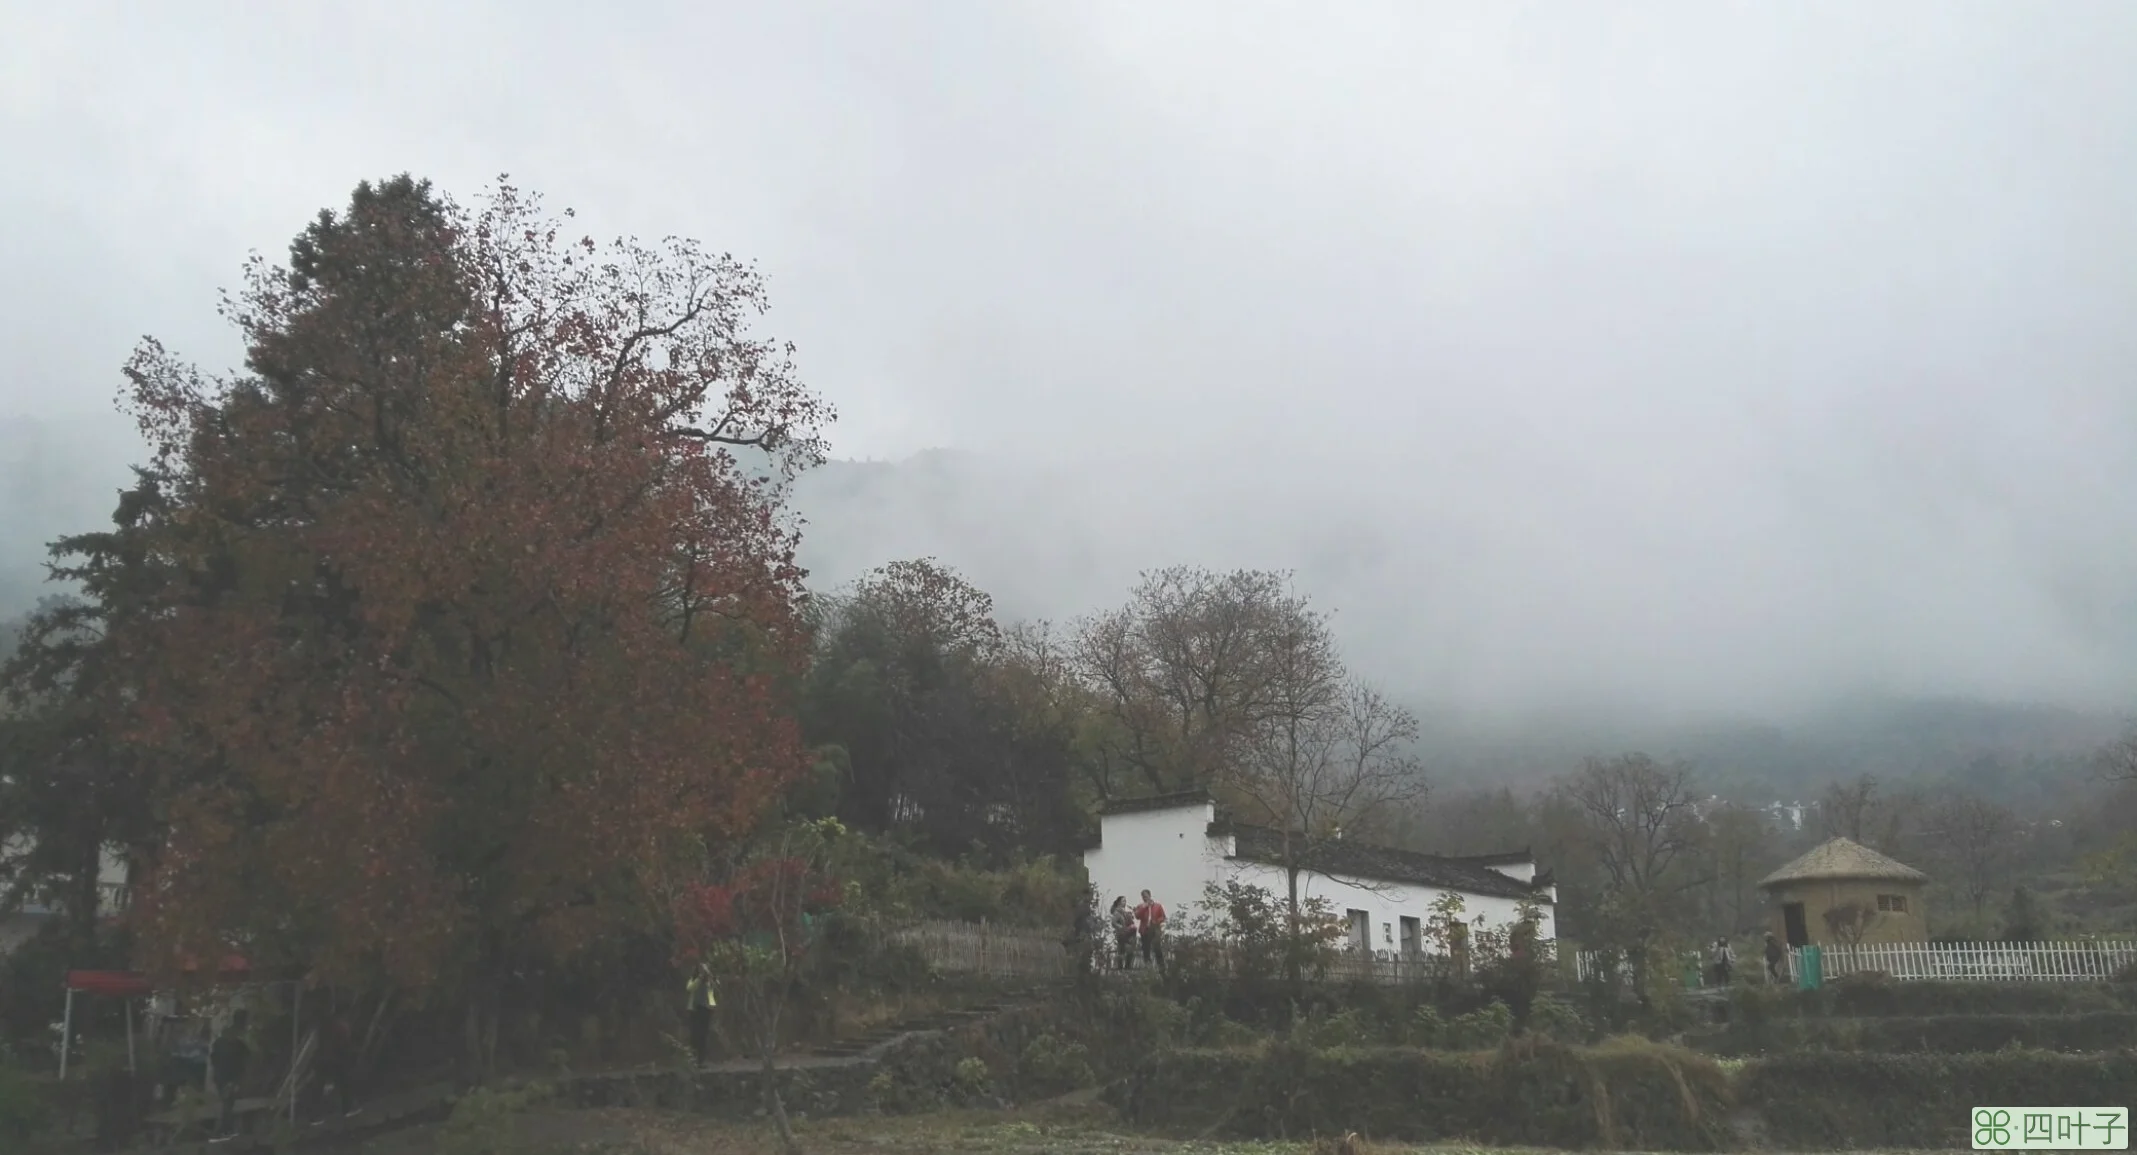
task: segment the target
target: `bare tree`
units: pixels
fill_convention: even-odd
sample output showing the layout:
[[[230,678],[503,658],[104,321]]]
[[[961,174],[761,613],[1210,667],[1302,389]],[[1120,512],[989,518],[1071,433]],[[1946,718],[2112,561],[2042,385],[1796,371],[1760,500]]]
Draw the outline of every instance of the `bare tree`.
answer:
[[[1554,791],[1579,822],[1572,833],[1585,857],[1595,864],[1600,884],[1598,925],[1609,936],[1632,947],[1635,973],[1644,996],[1648,951],[1664,927],[1681,915],[1684,895],[1710,878],[1700,852],[1704,832],[1696,811],[1690,766],[1680,763],[1663,766],[1644,753],[1631,753],[1607,760],[1589,758],[1581,770],[1560,781]]]
[[[1951,886],[1968,900],[1978,918],[1988,897],[2002,889],[2018,856],[2017,840],[2023,833],[2017,816],[2002,804],[1971,794],[1954,791],[1938,800],[1929,812],[1928,829],[1937,859],[1944,866]]]
[[[2112,782],[2137,782],[2137,729],[2101,749],[2096,756],[2097,765],[2103,777]]]
[[[1247,570],[1222,575],[1190,566],[1145,573],[1125,606],[1080,622],[1067,645],[1068,664],[1084,685],[1104,721],[1092,744],[1093,786],[1103,798],[1134,790],[1165,792],[1210,785],[1240,759],[1257,732],[1285,710],[1279,660],[1290,640],[1326,633],[1326,622],[1291,588],[1286,574]]]
[[[1419,733],[1415,717],[1366,685],[1343,679],[1326,642],[1277,662],[1297,676],[1279,692],[1285,706],[1257,731],[1242,762],[1220,782],[1220,792],[1244,819],[1279,833],[1280,865],[1286,876],[1288,926],[1295,937],[1302,929],[1301,875],[1309,870],[1342,880],[1346,885],[1371,890],[1380,884],[1350,876],[1331,852],[1346,830],[1368,830],[1391,817],[1397,808],[1420,799],[1427,788],[1421,767],[1410,750]]]
[[[1705,847],[1710,858],[1706,873],[1712,878],[1714,915],[1733,932],[1747,929],[1756,921],[1753,915],[1760,905],[1755,890],[1757,880],[1773,866],[1777,842],[1771,820],[1762,812],[1731,804],[1707,816]]]
[[[1852,900],[1829,909],[1822,916],[1829,932],[1836,942],[1848,945],[1856,945],[1864,941],[1870,929],[1880,916],[1876,910],[1860,900]]]
[[[1874,818],[1879,783],[1874,776],[1866,774],[1851,782],[1837,782],[1827,787],[1819,800],[1818,809],[1825,838],[1844,837],[1862,844]]]

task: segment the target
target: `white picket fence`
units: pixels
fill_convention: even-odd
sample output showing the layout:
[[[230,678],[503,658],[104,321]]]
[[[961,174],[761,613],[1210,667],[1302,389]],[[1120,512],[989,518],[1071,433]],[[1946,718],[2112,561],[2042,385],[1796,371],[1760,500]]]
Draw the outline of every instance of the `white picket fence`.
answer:
[[[2072,941],[2032,943],[1922,943],[1834,944],[1820,948],[1822,975],[1827,979],[1858,973],[1880,973],[1895,979],[1927,979],[1993,981],[2100,981],[2112,978],[2118,971],[2137,963],[2137,942]],[[1791,952],[1791,974],[1796,973],[1800,950]]]
[[[1904,980],[2005,981],[2104,981],[2137,962],[2137,941],[2069,941],[2030,943],[1939,943],[1921,942],[1824,945],[1820,948],[1821,976],[1828,980],[1846,975],[1873,973]],[[1611,969],[1626,976],[1622,952],[1583,950],[1575,956],[1576,978],[1585,982]],[[1764,958],[1741,954],[1735,970],[1747,980],[1755,981],[1764,975]],[[1789,982],[1801,974],[1801,947],[1788,954]],[[1699,968],[1701,983],[1708,981],[1703,960]]]

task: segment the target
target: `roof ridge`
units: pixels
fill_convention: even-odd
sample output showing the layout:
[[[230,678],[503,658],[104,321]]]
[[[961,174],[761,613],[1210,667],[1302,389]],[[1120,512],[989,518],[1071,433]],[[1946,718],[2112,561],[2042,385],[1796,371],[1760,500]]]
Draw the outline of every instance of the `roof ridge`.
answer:
[[[1911,881],[1928,881],[1927,874],[1883,853],[1847,837],[1835,835],[1772,871],[1757,884],[1762,887],[1813,879],[1849,879]]]

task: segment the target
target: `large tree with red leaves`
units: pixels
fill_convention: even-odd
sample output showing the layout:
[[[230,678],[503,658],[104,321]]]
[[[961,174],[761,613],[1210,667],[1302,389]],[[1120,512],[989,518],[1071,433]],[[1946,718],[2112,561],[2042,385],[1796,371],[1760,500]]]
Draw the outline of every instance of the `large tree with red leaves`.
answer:
[[[161,824],[134,913],[147,963],[165,969],[238,940],[266,961],[289,960],[334,985],[470,992],[477,1010],[510,970],[574,954],[607,934],[659,926],[708,844],[746,829],[805,763],[788,700],[807,653],[792,532],[780,511],[783,480],[819,459],[828,409],[793,378],[784,348],[750,336],[762,288],[749,268],[677,240],[659,246],[570,240],[534,199],[502,184],[472,213],[407,177],[359,187],[345,212],[323,214],[293,243],[287,268],[253,259],[244,291],[225,307],[249,346],[246,374],[211,380],[146,342],[128,367],[131,406],[154,445],[152,553],[166,579],[111,643],[145,675],[123,721],[134,746],[153,752]],[[739,454],[764,455],[772,469],[743,469]]]

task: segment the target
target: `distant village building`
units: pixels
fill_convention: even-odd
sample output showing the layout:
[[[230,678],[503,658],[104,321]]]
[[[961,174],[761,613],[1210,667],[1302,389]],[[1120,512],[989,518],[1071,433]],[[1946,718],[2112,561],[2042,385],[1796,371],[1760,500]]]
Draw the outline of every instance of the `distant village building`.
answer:
[[[64,913],[53,897],[41,892],[33,892],[24,896],[24,901],[12,910],[0,911],[0,956],[6,956]],[[127,894],[128,865],[121,848],[104,847],[100,864],[99,888],[100,916],[112,917],[124,909]],[[35,845],[26,838],[17,837],[0,844],[0,869],[11,873],[17,859],[27,855]]]
[[[1346,920],[1348,949],[1373,956],[1412,957],[1429,949],[1423,936],[1435,903],[1448,893],[1461,895],[1466,920],[1472,927],[1512,928],[1525,900],[1541,905],[1537,934],[1546,940],[1555,938],[1555,884],[1548,872],[1538,875],[1533,855],[1525,849],[1498,855],[1443,857],[1378,846],[1355,838],[1317,842],[1300,877],[1300,898],[1321,897]],[[1102,906],[1123,895],[1133,904],[1145,888],[1168,907],[1174,920],[1184,920],[1204,899],[1207,888],[1237,881],[1283,897],[1288,891],[1280,831],[1230,821],[1207,794],[1194,792],[1117,803],[1100,811],[1100,843],[1083,854],[1087,873]]]
[[[1928,938],[1922,890],[1929,880],[1926,874],[1846,838],[1833,838],[1767,875],[1758,885],[1769,896],[1773,929],[1789,946],[1924,941]]]
[[[1803,802],[1776,802],[1767,805],[1764,809],[1766,813],[1776,824],[1792,830],[1801,830],[1804,825],[1807,808]]]

